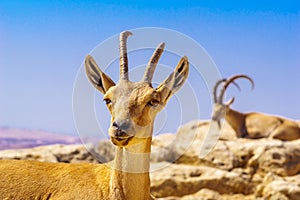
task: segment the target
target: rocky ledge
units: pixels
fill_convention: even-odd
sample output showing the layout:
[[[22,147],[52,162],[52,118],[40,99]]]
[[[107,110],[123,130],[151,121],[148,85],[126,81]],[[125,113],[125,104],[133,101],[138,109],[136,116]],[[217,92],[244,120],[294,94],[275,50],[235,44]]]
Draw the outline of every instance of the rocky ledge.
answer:
[[[211,125],[209,122],[199,121],[193,121],[181,127],[176,134],[163,134],[156,136],[153,140],[151,159],[151,191],[153,195],[162,200],[171,200],[183,199],[187,200],[202,199],[217,199],[232,200],[244,199],[248,200],[260,199],[287,200],[285,199],[300,200],[300,140],[288,141],[284,141],[262,138],[264,139],[249,139],[237,138],[231,128],[226,124],[221,133],[209,132]],[[100,156],[102,161],[108,161],[113,159],[113,147],[109,141],[102,141],[98,147],[92,151],[87,151],[83,145],[54,145],[38,147],[30,149],[6,150],[0,152],[0,159],[30,159],[42,161],[75,163],[82,162],[91,162],[95,163],[100,162],[94,158],[92,152],[97,152]]]

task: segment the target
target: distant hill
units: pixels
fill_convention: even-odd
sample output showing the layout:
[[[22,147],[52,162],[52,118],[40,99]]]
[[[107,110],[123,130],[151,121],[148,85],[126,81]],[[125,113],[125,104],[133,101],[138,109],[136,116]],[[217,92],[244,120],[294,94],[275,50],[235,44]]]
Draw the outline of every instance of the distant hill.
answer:
[[[0,128],[0,150],[9,149],[13,149],[28,148],[45,145],[56,144],[77,144],[81,143],[79,137],[67,135],[55,133],[50,133],[45,131],[33,130],[18,129],[8,128]]]

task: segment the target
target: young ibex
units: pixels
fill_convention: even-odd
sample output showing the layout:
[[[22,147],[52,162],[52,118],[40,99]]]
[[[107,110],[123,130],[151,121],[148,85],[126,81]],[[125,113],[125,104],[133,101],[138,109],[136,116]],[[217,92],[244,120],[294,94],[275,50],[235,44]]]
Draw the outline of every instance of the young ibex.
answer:
[[[144,76],[141,81],[136,83],[129,81],[128,74],[128,67],[126,41],[131,34],[127,31],[120,34],[120,81],[116,84],[98,67],[94,59],[88,55],[85,61],[85,68],[87,76],[90,81],[97,90],[104,94],[104,100],[111,114],[111,124],[109,130],[109,135],[112,142],[116,147],[116,151],[115,158],[110,165],[106,164],[75,164],[53,163],[45,163],[33,161],[14,161],[4,160],[0,161],[0,199],[31,200],[35,199],[78,200],[98,200],[102,199],[135,200],[143,200],[152,198],[150,194],[149,161],[154,120],[157,113],[163,109],[169,99],[184,83],[187,78],[189,69],[189,64],[186,57],[182,57],[173,73],[155,89],[151,83],[155,68],[164,48],[164,43],[160,44],[156,49],[151,58],[147,66]]]
[[[231,105],[234,101],[234,97],[232,98],[226,103],[223,102],[224,94],[229,85],[232,83],[239,88],[239,87],[234,81],[239,78],[244,78],[250,81],[254,88],[254,83],[252,79],[245,75],[237,75],[227,79],[223,79],[218,81],[215,86],[213,91],[214,99],[214,107],[212,116],[212,120],[217,121],[220,127],[220,121],[225,117],[226,120],[236,133],[237,137],[248,138],[272,138],[276,139],[285,140],[285,141],[299,139],[300,137],[300,128],[297,123],[287,119],[281,117],[268,115],[261,113],[252,112],[250,113],[242,113],[237,111],[230,108]],[[219,96],[217,95],[218,85],[223,84],[221,91]]]

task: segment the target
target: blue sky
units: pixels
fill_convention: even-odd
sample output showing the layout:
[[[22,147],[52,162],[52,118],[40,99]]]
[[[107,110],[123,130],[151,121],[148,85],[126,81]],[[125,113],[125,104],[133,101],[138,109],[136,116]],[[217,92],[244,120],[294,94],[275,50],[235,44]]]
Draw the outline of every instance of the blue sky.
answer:
[[[242,92],[233,89],[228,92],[236,96],[236,101],[233,107],[242,111],[257,111],[284,116],[294,119],[300,119],[300,55],[300,1],[162,1],[153,1],[149,2],[135,1],[24,1],[0,1],[0,127],[14,127],[32,129],[39,129],[63,133],[76,134],[72,113],[72,97],[73,85],[77,72],[85,57],[95,46],[109,37],[124,30],[145,27],[159,27],[171,29],[181,32],[192,38],[205,48],[216,64],[222,75],[226,77],[239,73],[249,74],[255,80],[256,86],[253,91],[241,80]],[[210,105],[206,105],[208,109],[203,111],[203,119],[207,119],[210,114]],[[165,131],[173,131],[177,128]]]

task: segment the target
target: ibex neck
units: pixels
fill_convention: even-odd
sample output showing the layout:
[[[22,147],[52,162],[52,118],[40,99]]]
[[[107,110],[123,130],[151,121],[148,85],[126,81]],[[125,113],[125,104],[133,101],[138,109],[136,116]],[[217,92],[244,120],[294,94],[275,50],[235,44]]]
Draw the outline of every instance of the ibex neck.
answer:
[[[114,168],[112,172],[110,185],[114,200],[115,199],[135,199],[140,200],[149,199],[150,195],[150,181],[149,174],[150,160],[151,144],[152,138],[148,138],[142,143],[134,145],[130,147],[125,148],[121,148],[117,147],[116,152],[114,163]]]
[[[240,126],[244,125],[245,115],[242,113],[237,111],[230,108],[229,107],[226,111],[226,116],[225,118],[226,120],[235,131],[236,133],[240,133],[242,128],[244,128]]]

